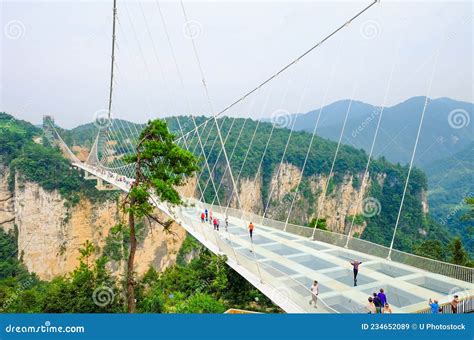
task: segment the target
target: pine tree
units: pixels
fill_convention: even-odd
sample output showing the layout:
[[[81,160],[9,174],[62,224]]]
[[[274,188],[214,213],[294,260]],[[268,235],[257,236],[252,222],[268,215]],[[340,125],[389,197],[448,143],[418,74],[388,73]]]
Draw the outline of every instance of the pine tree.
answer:
[[[174,142],[175,136],[169,132],[165,121],[157,119],[149,122],[140,134],[134,155],[126,157],[127,162],[135,165],[135,179],[123,203],[123,209],[128,215],[128,225],[130,233],[130,249],[127,264],[127,309],[129,313],[134,313],[136,304],[135,297],[134,260],[137,246],[136,229],[137,220],[147,218],[150,222],[154,221],[163,226],[165,231],[169,232],[173,220],[161,220],[153,214],[154,208],[151,201],[154,196],[161,201],[177,205],[183,203],[176,187],[184,185],[187,178],[192,177],[199,168],[197,159],[192,153],[179,147]]]

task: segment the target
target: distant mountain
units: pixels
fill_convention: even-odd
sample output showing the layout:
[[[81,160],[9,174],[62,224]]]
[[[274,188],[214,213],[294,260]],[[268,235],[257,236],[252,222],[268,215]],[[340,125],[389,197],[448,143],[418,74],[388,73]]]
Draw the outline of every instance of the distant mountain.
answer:
[[[469,122],[474,116],[474,104],[454,100],[447,98],[429,99],[425,115],[415,158],[415,165],[425,171],[428,179],[430,215],[438,222],[445,225],[453,232],[462,235],[471,249],[474,242],[467,234],[467,222],[460,222],[459,218],[464,208],[463,201],[466,196],[474,194],[474,122]],[[426,97],[413,97],[394,106],[384,108],[380,127],[374,150],[374,159],[383,156],[389,161],[405,164],[409,163],[412,154],[418,128],[425,103]],[[358,149],[370,150],[377,124],[382,108],[358,101],[353,101],[350,110],[342,142]],[[296,114],[286,121],[295,120],[295,130],[312,132],[321,109],[321,115],[316,134],[337,142],[339,138],[344,119],[350,104],[350,100],[341,100],[316,110],[301,114]]]
[[[470,123],[470,118],[473,117],[474,104],[457,101],[447,98],[429,99],[414,163],[423,169],[433,161],[446,157],[462,150],[474,140],[474,122]],[[392,162],[409,163],[426,97],[414,97],[394,106],[384,108],[379,132],[374,150],[374,157],[384,156]],[[343,138],[343,143],[369,151],[372,142],[381,108],[358,101],[353,100]],[[350,100],[341,100],[319,109],[302,114],[293,115],[293,120],[296,116],[295,130],[299,130],[312,132],[319,112],[321,110],[321,117],[317,131],[317,135],[338,141],[345,116]]]
[[[463,236],[467,250],[468,249],[474,250],[474,235],[468,233],[469,222],[464,222],[460,221],[460,216],[466,212],[468,206],[463,202],[466,197],[474,197],[474,142],[459,152],[455,154],[434,162],[427,166],[426,172],[428,176],[428,198],[433,218],[453,231]]]

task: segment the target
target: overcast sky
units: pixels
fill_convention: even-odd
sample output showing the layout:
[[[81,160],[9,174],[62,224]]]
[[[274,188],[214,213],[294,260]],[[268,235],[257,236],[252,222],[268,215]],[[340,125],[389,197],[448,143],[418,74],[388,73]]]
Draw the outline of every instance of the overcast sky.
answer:
[[[186,30],[184,15],[179,2],[159,2],[184,81],[184,89],[180,84],[178,75],[155,1],[118,1],[116,75],[113,111],[114,117],[138,121],[175,114],[195,113],[208,115],[210,111],[190,38],[195,42],[214,110],[218,111],[310,47],[372,1],[331,1],[199,2],[184,2],[192,37]],[[457,2],[449,1],[381,1],[332,38],[270,84],[231,110],[230,115],[264,117],[279,109],[295,112],[305,112],[341,99],[353,98],[376,105],[392,105],[413,96],[446,97],[473,102],[472,74],[473,16],[472,1]],[[3,1],[1,5],[1,87],[0,110],[38,124],[44,114],[53,115],[60,126],[71,127],[93,120],[94,115],[107,107],[110,67],[112,16],[112,1]]]

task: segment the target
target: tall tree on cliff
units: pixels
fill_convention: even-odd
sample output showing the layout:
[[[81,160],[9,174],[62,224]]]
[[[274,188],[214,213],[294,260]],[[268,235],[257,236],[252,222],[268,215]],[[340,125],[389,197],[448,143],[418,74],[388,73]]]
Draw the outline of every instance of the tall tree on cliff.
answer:
[[[134,260],[137,246],[136,231],[136,221],[146,218],[156,222],[163,226],[164,230],[169,232],[172,220],[163,221],[153,214],[152,196],[163,202],[179,205],[182,201],[176,187],[184,185],[187,179],[193,176],[198,169],[198,161],[192,153],[183,149],[174,143],[175,136],[169,132],[165,121],[157,119],[149,122],[141,132],[135,150],[135,154],[126,157],[126,162],[135,165],[135,179],[123,203],[124,212],[128,215],[128,225],[130,232],[130,248],[127,265],[127,304],[129,313],[133,313],[135,309],[135,293]]]

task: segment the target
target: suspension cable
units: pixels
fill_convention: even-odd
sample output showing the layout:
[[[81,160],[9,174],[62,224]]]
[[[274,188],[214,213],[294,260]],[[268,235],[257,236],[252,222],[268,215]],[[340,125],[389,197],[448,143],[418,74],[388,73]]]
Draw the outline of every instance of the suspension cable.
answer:
[[[212,117],[211,117],[206,120],[211,120],[221,115],[234,106],[255,92],[260,88],[264,86],[270,82],[313,51],[314,50],[340,31],[345,27],[347,27],[349,24],[360,16],[380,0],[375,0],[348,20],[343,24],[333,31],[302,54],[293,60],[278,71],[268,78],[254,88],[249,91],[217,113]],[[179,137],[182,138],[183,136]]]
[[[230,164],[226,149],[225,150],[225,145],[219,126],[217,119],[217,116],[213,114],[215,112],[211,101],[209,92],[206,83],[202,66],[200,60],[196,45],[193,38],[191,41],[193,47],[194,55],[198,64],[200,73],[202,78],[202,82],[204,87],[210,110],[211,115],[212,115],[215,122],[217,128],[217,132],[220,143],[223,150],[225,160],[228,168],[229,168],[229,172],[233,186],[236,187],[236,185],[232,170]],[[184,5],[183,0],[180,0],[180,2],[183,14],[186,21],[186,27],[189,35],[191,36],[189,26],[189,22]],[[240,209],[241,206],[240,199],[237,190],[237,202]]]
[[[321,206],[318,205],[318,212],[315,225],[312,236],[313,238],[320,218],[320,215],[323,209],[326,197],[330,182],[332,179],[333,172],[335,164],[340,147],[348,118],[350,113],[355,93],[357,87],[357,83],[354,87],[350,102],[349,103],[341,130],[341,131],[336,149],[334,156],[328,176],[323,195]]]
[[[411,157],[409,167],[400,205],[398,212],[396,221],[392,238],[390,245],[388,254],[387,259],[391,259],[391,255],[401,215],[408,185],[410,178],[411,173],[418,144],[425,115],[429,100],[428,96],[430,95],[433,82],[436,71],[438,65],[439,53],[440,55],[441,46],[439,46],[436,56],[427,92],[422,112],[416,138]]]

